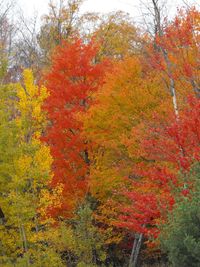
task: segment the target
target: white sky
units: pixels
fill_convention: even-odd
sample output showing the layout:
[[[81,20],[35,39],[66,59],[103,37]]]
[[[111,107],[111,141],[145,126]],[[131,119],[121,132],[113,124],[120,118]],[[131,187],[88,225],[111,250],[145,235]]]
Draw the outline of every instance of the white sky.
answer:
[[[85,2],[82,7],[82,11],[85,12],[85,11],[106,12],[114,11],[118,10],[122,10],[129,13],[136,20],[141,15],[139,9],[139,4],[141,1],[147,4],[148,0],[85,0]],[[16,0],[18,4],[22,9],[24,12],[26,17],[28,17],[33,16],[34,12],[34,11],[38,12],[39,17],[48,11],[48,6],[49,0]],[[170,9],[172,13],[175,13],[177,7],[183,6],[183,4],[184,0],[168,0]],[[200,6],[200,0],[185,0],[185,2],[189,2],[191,4],[199,4]]]

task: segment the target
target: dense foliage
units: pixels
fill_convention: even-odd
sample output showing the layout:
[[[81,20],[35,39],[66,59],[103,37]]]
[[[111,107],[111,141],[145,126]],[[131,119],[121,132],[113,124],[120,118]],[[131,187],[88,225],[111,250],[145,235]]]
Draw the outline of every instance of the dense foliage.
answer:
[[[194,7],[178,10],[177,16],[170,21],[161,19],[161,8],[158,1],[153,1],[154,28],[146,31],[137,28],[128,15],[118,12],[105,15],[95,14],[79,14],[81,0],[66,1],[60,0],[60,7],[50,3],[49,14],[45,16],[39,32],[32,40],[26,39],[13,49],[14,61],[9,53],[9,39],[6,34],[0,37],[1,52],[0,67],[0,267],[53,266],[87,267],[104,266],[109,267],[128,266],[133,267],[156,263],[169,264],[179,267],[200,266],[200,167],[200,52],[199,48],[200,36],[200,11]],[[1,30],[6,32],[12,28],[3,14]]]

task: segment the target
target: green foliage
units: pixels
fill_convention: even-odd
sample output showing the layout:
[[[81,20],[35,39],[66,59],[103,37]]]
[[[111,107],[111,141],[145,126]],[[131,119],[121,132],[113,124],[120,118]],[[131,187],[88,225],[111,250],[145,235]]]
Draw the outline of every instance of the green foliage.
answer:
[[[78,266],[82,267],[87,265],[88,266],[95,266],[93,263],[97,264],[98,260],[100,262],[105,260],[106,259],[106,255],[104,251],[104,240],[99,231],[99,228],[94,225],[93,222],[93,218],[92,211],[89,206],[90,205],[86,205],[79,210],[75,225],[74,232],[75,241],[76,245],[76,254],[81,260]]]
[[[7,59],[1,55],[0,66],[0,81],[2,81],[6,74],[7,73],[8,63]]]
[[[189,195],[180,197],[177,202],[174,209],[170,215],[169,213],[168,223],[163,227],[160,238],[162,246],[168,253],[169,259],[173,266],[180,267],[186,267],[190,266],[193,267],[200,266],[200,163],[191,171],[189,178],[193,185],[194,189]]]
[[[103,267],[103,263],[106,259],[105,244],[105,239],[104,235],[100,231],[100,229],[96,226],[90,206],[87,203],[81,207],[80,207],[74,219],[65,221],[61,225],[57,230],[57,235],[55,235],[54,243],[57,248],[65,254],[69,255],[73,255],[74,261],[77,265],[75,266],[84,267],[92,267],[99,266],[100,263]],[[73,260],[69,259],[70,264],[72,264]]]

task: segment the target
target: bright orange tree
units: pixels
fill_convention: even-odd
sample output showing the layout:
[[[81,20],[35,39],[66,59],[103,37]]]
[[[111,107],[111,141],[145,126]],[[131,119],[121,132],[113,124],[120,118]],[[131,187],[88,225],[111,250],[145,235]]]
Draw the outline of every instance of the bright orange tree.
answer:
[[[49,144],[53,158],[53,169],[54,175],[50,186],[54,187],[60,183],[63,187],[63,197],[62,204],[59,210],[52,210],[51,212],[54,216],[59,215],[68,217],[86,193],[88,189],[88,183],[87,179],[89,160],[86,145],[86,140],[81,137],[82,123],[77,118],[76,114],[79,112],[84,112],[89,106],[91,99],[91,94],[97,90],[102,85],[104,73],[107,65],[106,63],[95,63],[95,57],[98,50],[96,46],[92,42],[85,44],[80,40],[76,40],[72,43],[64,43],[55,50],[50,71],[45,75],[46,85],[50,94],[47,99],[44,107],[48,114],[49,124],[48,130],[45,137],[45,141]]]

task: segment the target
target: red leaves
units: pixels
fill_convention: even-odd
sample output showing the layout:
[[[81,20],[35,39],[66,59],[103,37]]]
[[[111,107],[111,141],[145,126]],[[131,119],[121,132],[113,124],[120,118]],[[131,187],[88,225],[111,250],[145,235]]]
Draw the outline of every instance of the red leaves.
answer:
[[[154,226],[156,223],[156,219],[160,217],[160,211],[154,208],[157,206],[157,199],[155,194],[148,192],[150,193],[144,192],[146,193],[138,192],[128,192],[124,194],[131,200],[132,204],[132,205],[123,209],[123,215],[120,216],[120,220],[123,221],[118,225],[121,227],[125,227],[135,232],[137,232],[142,233],[146,235],[151,235],[156,233]]]
[[[64,187],[63,194],[63,201],[62,206],[57,215],[69,216],[75,207],[80,201],[87,191],[87,182],[88,162],[86,150],[87,148],[85,140],[81,137],[82,123],[77,118],[77,113],[85,111],[90,103],[90,94],[98,89],[102,85],[103,81],[104,71],[107,65],[106,62],[95,64],[95,57],[98,50],[93,43],[85,44],[80,40],[76,40],[72,43],[63,43],[63,45],[56,48],[49,73],[45,76],[46,84],[50,94],[45,104],[45,110],[47,111],[50,124],[46,135],[45,140],[50,146],[52,155],[54,159],[53,166],[54,176],[51,183],[52,188],[61,183]]]
[[[143,145],[146,149],[146,155],[149,159],[153,159],[157,161],[164,161],[173,164],[175,168],[180,168],[180,166],[186,170],[187,170],[194,161],[199,159],[200,151],[200,111],[200,100],[192,96],[188,96],[188,103],[183,112],[180,112],[180,118],[177,120],[173,115],[169,116],[168,120],[165,125],[160,126],[156,127],[156,121],[153,122],[154,126],[148,130],[149,135],[147,139],[143,141]]]
[[[192,186],[191,181],[186,180],[188,171],[194,162],[200,160],[200,100],[192,96],[188,96],[188,106],[181,112],[178,120],[172,115],[166,120],[165,124],[161,124],[157,121],[158,126],[156,126],[156,121],[153,121],[153,126],[147,129],[146,137],[141,143],[141,149],[147,162],[135,164],[133,172],[138,177],[144,177],[139,180],[132,183],[132,191],[124,193],[130,202],[125,208],[122,208],[122,213],[120,227],[126,227],[137,232],[143,233],[147,236],[153,236],[155,239],[159,233],[157,226],[166,219],[167,211],[172,209],[175,202],[175,198],[176,194],[188,195]],[[182,172],[183,179],[179,176]]]
[[[94,187],[98,201],[102,201],[101,194],[102,186],[110,189],[106,191],[106,198],[112,196],[115,189],[115,199],[120,198],[119,187],[113,186],[115,179],[120,181],[120,189],[123,182],[122,176],[126,173],[131,179],[135,179],[132,185],[131,192],[125,192],[128,204],[122,207],[121,221],[120,226],[155,237],[159,234],[157,226],[164,221],[168,210],[173,208],[176,193],[186,195],[190,192],[186,189],[191,187],[191,182],[178,177],[179,173],[186,174],[194,162],[200,159],[200,100],[190,96],[186,105],[185,102],[186,90],[191,89],[196,92],[199,79],[199,53],[198,44],[199,36],[198,31],[199,12],[192,10],[185,12],[181,11],[174,21],[165,27],[163,34],[157,36],[149,50],[151,54],[151,69],[143,68],[141,61],[137,57],[126,59],[117,66],[108,78],[107,85],[96,98],[96,104],[88,111],[88,107],[92,104],[92,93],[98,90],[103,84],[106,63],[94,63],[97,49],[92,43],[84,45],[80,39],[70,44],[66,43],[56,49],[51,69],[46,76],[48,90],[50,94],[45,107],[48,113],[50,123],[46,137],[47,141],[51,148],[51,152],[54,159],[53,167],[54,175],[50,186],[55,187],[60,183],[64,186],[62,207],[54,212],[54,216],[71,216],[74,209],[88,191],[89,160],[87,150],[87,137],[91,142],[92,159],[98,159],[91,170],[94,176]],[[161,97],[163,88],[162,79],[165,83],[168,89],[173,86],[180,104],[179,116],[174,116],[170,111],[169,102],[165,94]],[[84,131],[86,138],[82,135],[83,126],[77,114],[87,112],[88,117],[85,126],[89,131]],[[106,150],[105,157],[96,155],[99,146]],[[152,114],[154,110],[158,111],[154,119]],[[132,173],[130,165],[134,161],[134,167]],[[126,186],[131,186],[129,181]]]
[[[182,91],[187,88],[188,89],[192,89],[196,94],[197,92],[196,86],[199,82],[199,41],[200,43],[199,26],[200,12],[194,9],[196,8],[192,8],[186,11],[184,10],[179,10],[179,12],[175,19],[170,24],[166,24],[163,30],[163,34],[158,34],[155,39],[154,42],[149,49],[150,61],[151,66],[160,72],[167,84],[169,83],[168,79],[171,78],[175,80],[178,84],[176,84],[177,88]],[[177,87],[182,86],[179,88]]]

